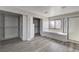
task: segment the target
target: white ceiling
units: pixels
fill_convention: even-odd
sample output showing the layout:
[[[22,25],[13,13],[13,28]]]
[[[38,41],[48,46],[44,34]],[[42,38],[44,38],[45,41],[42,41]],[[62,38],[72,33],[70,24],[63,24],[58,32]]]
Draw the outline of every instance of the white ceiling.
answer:
[[[17,6],[15,7],[23,10],[26,11],[37,14],[48,17],[54,16],[62,14],[74,12],[79,11],[79,6]]]

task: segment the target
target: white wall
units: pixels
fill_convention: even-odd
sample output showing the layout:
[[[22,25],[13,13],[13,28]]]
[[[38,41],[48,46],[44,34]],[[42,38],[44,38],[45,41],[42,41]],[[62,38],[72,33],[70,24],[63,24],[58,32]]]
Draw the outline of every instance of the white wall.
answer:
[[[28,40],[28,16],[24,15],[23,16],[23,38],[22,36],[23,40],[22,38],[23,41]]]
[[[23,15],[23,39],[24,41],[27,40],[29,41],[30,40],[34,37],[34,30],[33,17],[31,16]]]
[[[49,22],[48,18],[46,18],[42,20],[42,27],[43,25],[42,29],[43,27],[43,32],[46,31],[50,30],[49,29]]]
[[[29,35],[29,40],[31,40],[34,36],[34,29],[33,18],[32,16],[28,16],[29,18],[28,26],[29,24],[28,28],[29,27],[28,29]]]

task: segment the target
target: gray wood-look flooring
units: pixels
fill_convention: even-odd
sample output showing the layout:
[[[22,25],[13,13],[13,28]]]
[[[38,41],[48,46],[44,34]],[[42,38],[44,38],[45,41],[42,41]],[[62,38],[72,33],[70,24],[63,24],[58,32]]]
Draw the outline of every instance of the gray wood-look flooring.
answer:
[[[62,42],[57,40],[44,37],[40,36],[38,36],[34,38],[30,41],[22,41],[18,39],[9,40],[3,41],[0,42],[1,44],[0,48],[0,52],[78,52],[79,51],[78,46],[79,48],[79,45],[74,44],[70,43],[67,42],[67,43]],[[76,47],[77,47],[77,48],[76,49]]]

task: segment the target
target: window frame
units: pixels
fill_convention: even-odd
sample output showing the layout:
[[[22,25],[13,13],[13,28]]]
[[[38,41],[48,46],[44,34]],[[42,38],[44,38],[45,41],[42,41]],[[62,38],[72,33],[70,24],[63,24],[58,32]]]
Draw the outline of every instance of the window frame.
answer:
[[[59,29],[59,30],[62,29],[62,19],[52,19],[54,20],[49,20],[49,29]],[[56,20],[60,20],[61,22],[61,28],[56,28]],[[55,22],[54,25],[55,23],[54,28],[51,27],[50,21],[54,21]]]

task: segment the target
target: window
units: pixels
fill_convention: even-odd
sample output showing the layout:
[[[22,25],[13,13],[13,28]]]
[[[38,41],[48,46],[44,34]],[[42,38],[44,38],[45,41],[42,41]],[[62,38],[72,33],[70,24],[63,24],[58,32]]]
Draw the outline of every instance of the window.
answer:
[[[50,26],[51,28],[55,28],[55,21],[50,21]]]
[[[61,20],[56,20],[56,24],[55,22],[56,27],[54,28],[58,29],[61,29]]]
[[[50,28],[57,29],[61,29],[61,20],[51,20],[50,23]]]

